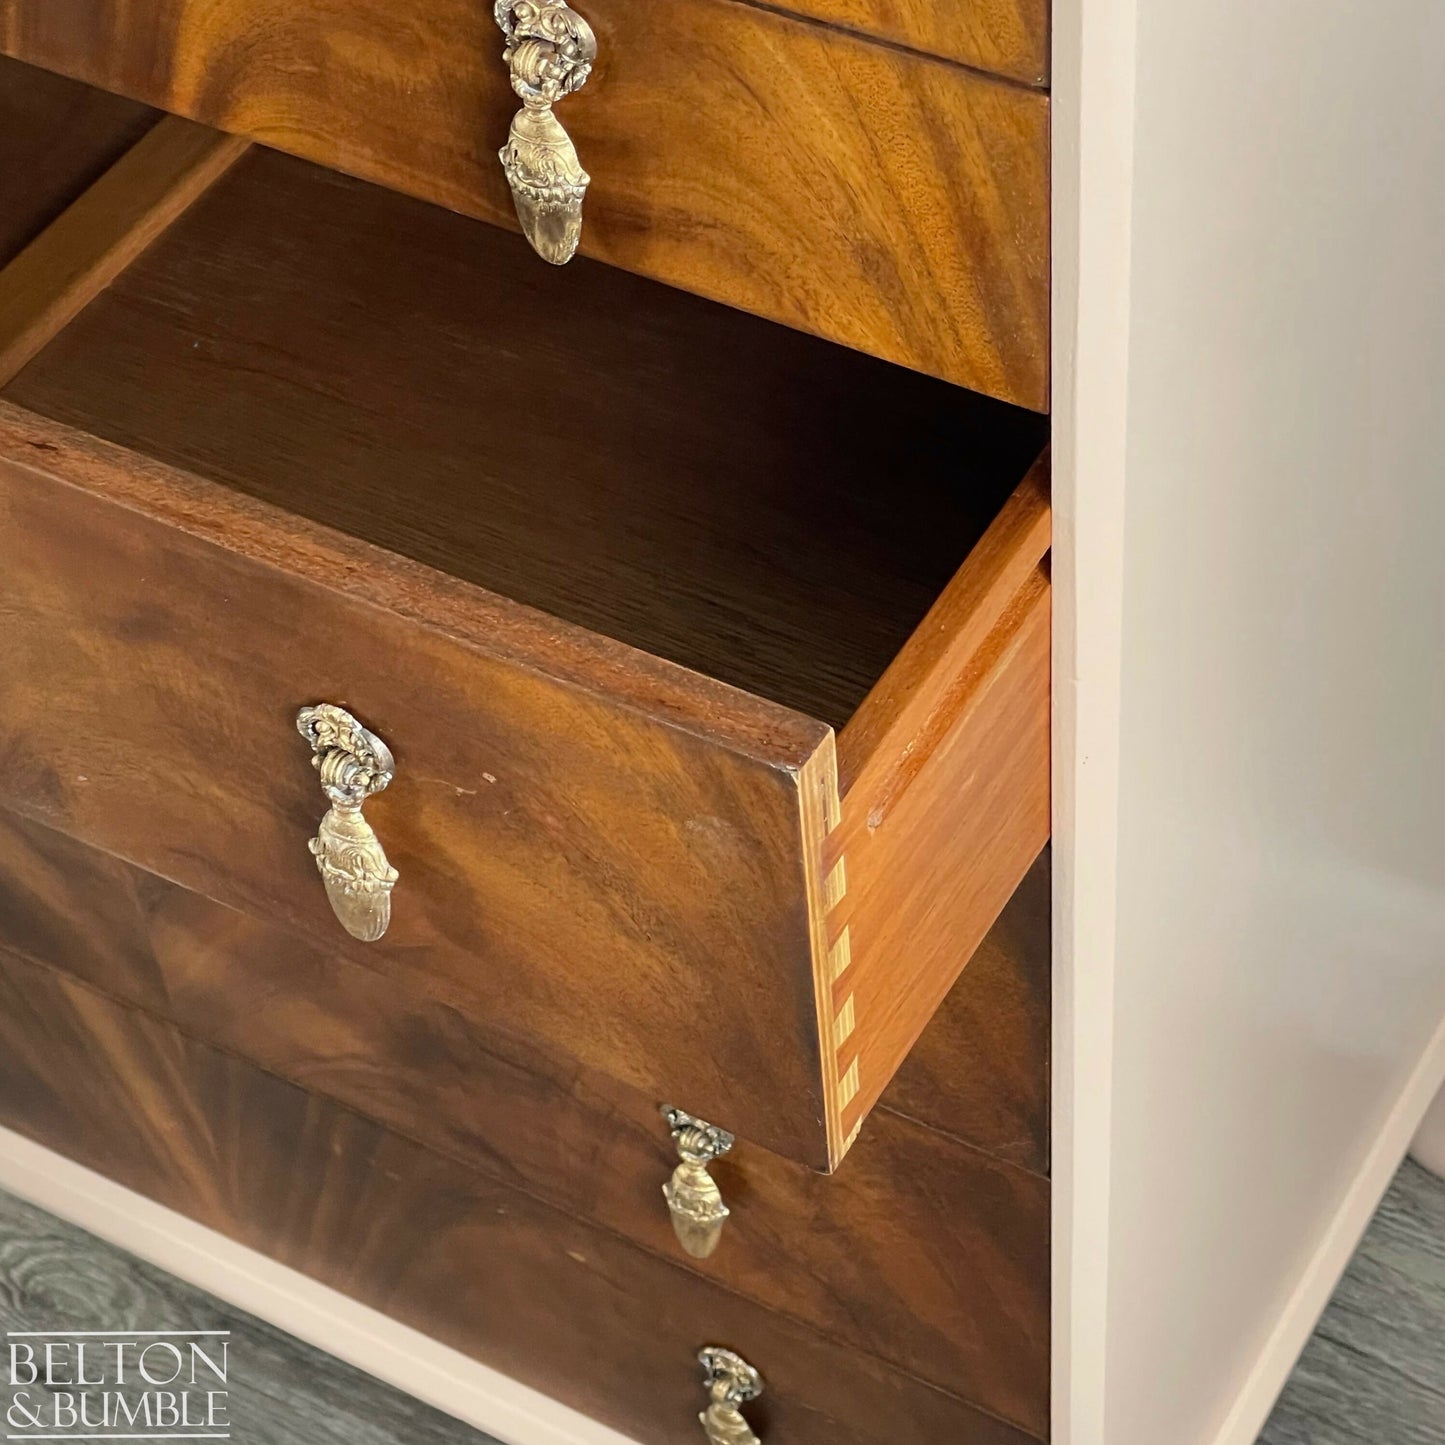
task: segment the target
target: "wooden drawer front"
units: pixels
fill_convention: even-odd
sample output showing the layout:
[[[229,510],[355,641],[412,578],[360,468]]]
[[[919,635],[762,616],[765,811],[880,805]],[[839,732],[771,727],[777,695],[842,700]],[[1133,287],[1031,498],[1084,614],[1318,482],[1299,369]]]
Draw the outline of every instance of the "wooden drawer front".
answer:
[[[833,733],[823,725],[448,579],[0,403],[0,560],[7,625],[0,637],[0,795],[23,811],[203,894],[288,924],[402,982],[435,986],[467,1013],[552,1044],[658,1099],[671,1099],[755,1142],[823,1169],[837,1160],[1047,835],[1047,593],[1034,596],[985,686],[944,701],[964,733],[947,747],[935,827],[970,845],[977,867],[957,880],[941,839],[928,858],[860,865],[845,882],[823,848],[836,794]],[[367,809],[404,881],[387,938],[371,946],[347,938],[331,916],[306,847],[324,805],[294,721],[297,708],[321,699],[349,706],[398,750],[399,781]],[[905,942],[889,934],[888,877],[901,888],[899,908],[927,907],[932,931]],[[851,987],[881,998],[890,972],[907,966],[911,992],[876,1011],[845,1004]],[[854,808],[866,833],[874,795],[863,787],[844,796],[841,836]],[[1024,718],[1000,732],[999,709],[1023,693]],[[967,744],[975,736],[993,763],[981,779]],[[851,893],[861,900],[838,928],[829,919]]]
[[[768,1392],[750,1414],[764,1439],[796,1445],[1025,1445],[1033,1437],[941,1391],[774,1313],[462,1165],[41,968],[0,952],[0,1122],[650,1444],[688,1445],[702,1438],[695,1418],[703,1401],[693,1354],[702,1344],[722,1344],[743,1352],[763,1372]]]
[[[828,1179],[741,1143],[713,1168],[733,1212],[718,1252],[704,1263],[686,1260],[672,1234],[660,1188],[677,1160],[654,1102],[521,1043],[477,1028],[420,992],[401,996],[386,980],[281,930],[210,902],[29,822],[0,813],[0,947],[38,959],[177,1024],[183,1031],[352,1108],[504,1182],[514,1183],[757,1301],[962,1396],[1034,1432],[1046,1431],[1048,1395],[1048,1184],[1040,1175],[992,1160],[959,1140],[881,1108],[838,1175]],[[970,970],[958,984],[959,1011],[931,1025],[926,1049],[952,1061],[953,1076],[939,1081],[933,1108],[943,1118],[963,1113],[973,1092],[1008,1077],[1011,1039],[956,1027],[969,1013],[998,1014],[1008,997],[990,975]],[[1047,878],[1038,875],[1025,887],[1011,914],[1047,909]],[[997,929],[1003,947],[1017,938],[1019,924],[1008,914]],[[1019,965],[1047,976],[1047,947]],[[1045,1061],[1029,1059],[1041,1087]]]
[[[889,41],[1036,88],[1046,85],[1049,65],[1048,0],[962,0],[944,5],[931,0],[790,0],[777,11],[823,22],[858,35]],[[0,0],[0,35],[16,52],[67,44],[69,55],[116,43],[116,37],[134,47],[134,25],[124,30],[119,0],[87,5],[59,0],[46,6],[35,0]],[[437,36],[461,17],[467,21],[467,35],[491,36],[452,0],[418,0],[411,13],[416,34]],[[365,28],[369,13],[351,0],[321,0],[312,33],[343,35],[351,28]],[[278,4],[268,9],[254,0],[249,14],[264,31],[261,43],[280,48],[295,17]],[[167,33],[186,25],[188,12],[199,9],[185,0],[161,0],[148,8],[148,14],[159,14]],[[221,46],[233,32],[225,17],[203,15],[206,26],[222,27],[194,41],[208,51]],[[598,6],[579,6],[585,15],[593,18]],[[478,5],[478,11],[489,14],[489,6]]]
[[[586,88],[567,100],[565,120],[593,181],[586,200],[583,251],[611,263],[1040,411],[1047,407],[1048,229],[1048,100],[1042,93],[730,0],[594,0],[583,8],[600,39],[600,61]],[[512,203],[496,157],[515,107],[489,2],[436,0],[410,8],[405,25],[385,0],[282,4],[274,0],[170,0],[148,6],[143,23],[121,0],[0,0],[0,32],[7,53],[502,225],[515,226]],[[942,16],[973,8],[927,3],[918,12]]]
[[[0,406],[0,581],[7,624],[0,634],[0,792],[23,810],[173,880],[261,917],[277,917],[405,982],[438,984],[459,1007],[556,1044],[656,1096],[689,1099],[763,1144],[824,1165],[822,1084],[811,957],[805,804],[821,797],[833,756],[827,728],[410,566],[213,487]],[[306,845],[325,806],[294,719],[298,708],[325,699],[346,705],[393,744],[401,780],[366,808],[404,882],[386,940],[370,947],[347,938],[330,914]]]
[[[1048,77],[1048,0],[959,0],[945,5],[932,0],[793,0],[774,9],[894,43],[1033,86],[1041,86]],[[57,0],[42,5],[35,0],[0,0],[0,15],[7,44],[18,48],[69,43],[75,51],[122,42],[135,47],[134,25],[121,29],[122,9],[118,2],[84,5]],[[227,18],[206,14],[185,0],[159,0],[147,12],[161,15],[166,32],[184,26],[191,10],[203,21],[204,36],[192,41],[207,50],[221,46],[233,32]],[[453,0],[419,0],[410,12],[416,35],[438,36],[460,18],[467,21],[468,36],[478,28]],[[313,33],[341,36],[354,28],[366,29],[370,12],[346,0],[321,0]],[[248,15],[263,29],[262,44],[281,46],[294,16],[279,4],[268,8],[254,1]],[[591,18],[598,6],[578,6]],[[477,5],[476,11],[489,14],[489,5]]]

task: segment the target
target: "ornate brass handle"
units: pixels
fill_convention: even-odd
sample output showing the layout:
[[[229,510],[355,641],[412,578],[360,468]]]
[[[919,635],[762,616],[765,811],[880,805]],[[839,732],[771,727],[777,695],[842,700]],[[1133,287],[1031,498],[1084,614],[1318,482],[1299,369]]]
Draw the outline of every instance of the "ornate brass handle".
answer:
[[[395,762],[387,745],[340,707],[324,703],[301,709],[297,719],[298,730],[311,746],[323,791],[331,804],[310,844],[334,914],[351,935],[364,941],[376,941],[386,932],[390,919],[390,895],[399,874],[388,862],[378,838],[360,811],[366,798],[384,789],[392,780]]]
[[[741,1413],[740,1405],[758,1397],[763,1392],[763,1384],[758,1371],[733,1351],[717,1346],[707,1346],[699,1351],[698,1359],[703,1369],[704,1384],[710,1403],[698,1416],[709,1445],[762,1445]]]
[[[580,240],[583,201],[590,177],[582,167],[573,142],[552,111],[552,105],[585,84],[597,55],[597,41],[585,19],[561,0],[494,0],[494,15],[506,38],[504,58],[509,67],[512,87],[524,104],[511,123],[508,140],[499,153],[523,232],[538,254],[555,265],[566,264],[576,252]]]
[[[736,1140],[732,1134],[669,1105],[664,1105],[661,1110],[671,1132],[681,1160],[663,1189],[677,1237],[686,1252],[696,1258],[707,1258],[716,1250],[723,1226],[730,1212],[707,1168],[714,1159],[730,1150]]]

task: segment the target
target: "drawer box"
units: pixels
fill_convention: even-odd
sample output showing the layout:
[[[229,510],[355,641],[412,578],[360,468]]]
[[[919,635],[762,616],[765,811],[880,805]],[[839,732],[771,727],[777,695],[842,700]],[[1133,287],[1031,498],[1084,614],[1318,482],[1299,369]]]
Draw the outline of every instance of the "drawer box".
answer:
[[[426,986],[460,1009],[819,1169],[833,1166],[1045,840],[1048,827],[1048,520],[1036,417],[596,265],[541,268],[507,234],[259,150],[244,159],[5,387],[0,412],[0,739],[7,757],[0,800],[193,890],[296,929],[405,986]],[[348,706],[396,750],[397,781],[366,807],[400,876],[390,933],[373,946],[347,939],[329,913],[306,846],[324,805],[293,718],[321,699]]]
[[[32,958],[180,1028],[183,1033],[373,1119],[506,1185],[516,1186],[748,1298],[1042,1435],[1048,1424],[1048,1180],[988,1156],[1000,1139],[982,1130],[956,1137],[894,1112],[914,1104],[914,1081],[900,1075],[839,1174],[827,1178],[741,1142],[712,1167],[731,1211],[717,1252],[704,1262],[687,1259],[672,1232],[661,1188],[678,1159],[654,1102],[510,1038],[480,1029],[417,989],[401,993],[384,979],[278,928],[208,901],[26,820],[0,812],[0,951]],[[959,1132],[978,1093],[1006,1090],[1010,1072],[1026,1069],[1037,1086],[1046,1076],[1044,1049],[1000,1027],[1018,981],[1035,987],[1030,1031],[1047,1035],[1046,870],[1035,869],[989,938],[1004,967],[968,969],[919,1049],[950,1061],[946,1076],[929,1077],[931,1114]],[[1024,1126],[1040,1132],[1040,1110]]]
[[[1048,263],[1048,97],[941,61],[731,0],[593,0],[579,5],[599,37],[599,61],[587,85],[558,109],[592,179],[585,206],[583,251],[599,259],[1038,410],[1047,407]],[[0,33],[6,53],[499,224],[515,226],[512,200],[496,157],[516,106],[489,0],[430,0],[408,7],[404,24],[387,1],[168,0],[146,6],[144,21],[122,0],[0,0]],[[885,9],[944,17],[985,7],[930,2]],[[833,20],[840,0],[815,0],[816,13]]]

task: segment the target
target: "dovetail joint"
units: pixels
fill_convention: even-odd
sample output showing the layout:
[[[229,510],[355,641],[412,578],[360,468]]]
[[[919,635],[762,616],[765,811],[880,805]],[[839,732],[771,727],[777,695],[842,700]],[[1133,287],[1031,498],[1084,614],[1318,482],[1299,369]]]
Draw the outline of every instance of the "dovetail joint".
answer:
[[[838,794],[836,776],[829,770],[818,774],[818,781],[822,802],[822,811],[825,833],[830,832],[837,827],[841,819],[841,801]]]
[[[840,1117],[858,1093],[860,1086],[860,1067],[856,1050],[847,1070],[839,1078],[837,1074],[841,1051],[856,1030],[856,995],[850,992],[840,1005],[835,1003],[831,1032],[835,1105]],[[823,878],[823,902],[826,916],[832,917],[844,902],[849,887],[845,857],[839,856]],[[849,969],[852,962],[850,925],[845,922],[827,949],[828,974],[833,986]],[[824,787],[825,832],[831,832],[841,823],[841,808],[835,786],[830,778]],[[857,1136],[861,1121],[857,1121],[842,1146],[845,1153]]]

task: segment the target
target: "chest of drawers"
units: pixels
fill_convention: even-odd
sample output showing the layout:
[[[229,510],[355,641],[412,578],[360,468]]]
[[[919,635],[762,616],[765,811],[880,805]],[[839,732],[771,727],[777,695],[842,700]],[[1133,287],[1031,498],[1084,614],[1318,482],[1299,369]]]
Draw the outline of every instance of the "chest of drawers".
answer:
[[[696,1351],[634,1338],[664,1295],[701,1337],[757,1356],[775,1406],[714,1397],[713,1438],[774,1417],[790,1438],[877,1438],[900,1400],[903,1437],[1008,1440],[1047,1433],[1045,886],[1039,873],[998,920],[1048,838],[1049,508],[1041,403],[1042,94],[1017,82],[1037,65],[1023,11],[990,34],[906,9],[796,17],[705,0],[594,16],[603,63],[563,113],[591,171],[579,260],[548,268],[516,236],[428,203],[505,221],[506,180],[476,157],[505,117],[506,73],[474,66],[472,18],[432,4],[400,38],[366,10],[161,7],[144,35],[104,8],[3,6],[5,48],[128,97],[7,62],[0,73],[17,186],[0,274],[0,737],[6,984],[56,1016],[45,1049],[16,1049],[2,1120],[284,1257],[274,1200],[205,1198],[204,1176],[264,1153],[320,1180],[395,1154],[412,1176],[403,1190],[374,1179],[376,1216],[455,1210],[456,1269],[496,1274],[495,1244],[466,1243],[468,1210],[507,1214],[529,1240],[496,1282],[535,1323],[505,1341],[459,1324],[391,1254],[345,1271],[353,1215],[329,1254],[291,1259],[648,1439],[686,1438],[698,1425],[675,1410]],[[585,1297],[641,1359],[668,1356],[662,1393],[561,1377],[566,1334],[543,1343],[563,1283],[550,1250],[566,1234],[609,1281]],[[711,1171],[731,1211],[717,1253],[689,1260],[670,1231],[661,1187],[677,1159],[661,1105],[677,1105],[737,1138]],[[239,1151],[228,1162],[171,1144],[131,1156],[80,1128],[89,1049],[113,1041],[116,1108],[186,1107]],[[198,122],[282,144],[281,155]]]

